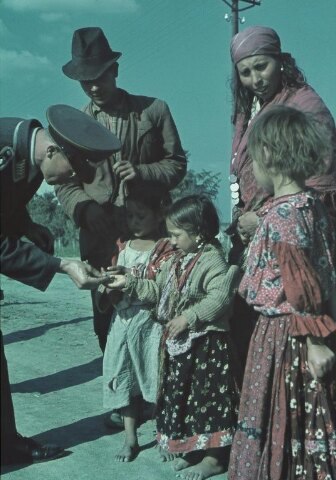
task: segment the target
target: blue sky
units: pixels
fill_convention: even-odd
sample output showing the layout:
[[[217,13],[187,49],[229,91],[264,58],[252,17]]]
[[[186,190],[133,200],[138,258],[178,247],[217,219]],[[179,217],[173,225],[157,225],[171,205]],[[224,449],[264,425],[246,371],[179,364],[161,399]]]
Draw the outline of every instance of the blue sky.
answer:
[[[223,220],[228,220],[230,211],[227,179],[230,160],[231,127],[230,122],[231,109],[229,44],[232,26],[223,18],[231,9],[221,0],[0,0],[0,116],[36,117],[45,124],[45,110],[50,104],[65,103],[80,108],[86,103],[86,97],[78,83],[64,76],[60,67],[71,59],[71,42],[74,29],[89,26],[102,27],[113,49],[123,52],[120,62],[118,85],[134,93],[160,97],[168,102],[178,127],[184,148],[190,152],[190,168],[198,171],[204,169],[222,174],[221,191],[218,201]],[[256,24],[271,26],[279,33],[284,51],[290,51],[306,75],[309,82],[324,100],[335,117],[336,113],[336,66],[335,57],[336,31],[335,26],[336,0],[262,0],[261,5],[241,13],[245,20],[240,29]],[[241,6],[248,5],[240,1]]]

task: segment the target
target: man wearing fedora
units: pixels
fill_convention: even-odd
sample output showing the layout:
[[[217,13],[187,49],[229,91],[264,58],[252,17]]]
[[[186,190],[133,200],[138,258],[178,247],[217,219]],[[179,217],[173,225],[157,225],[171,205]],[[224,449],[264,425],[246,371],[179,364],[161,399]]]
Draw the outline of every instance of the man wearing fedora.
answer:
[[[74,178],[80,178],[87,183],[94,179],[96,163],[120,148],[120,142],[111,132],[96,121],[80,111],[66,105],[54,105],[47,110],[48,128],[43,128],[39,121],[16,118],[0,118],[1,227],[1,273],[11,278],[43,291],[47,288],[56,273],[66,273],[80,289],[93,289],[106,280],[104,276],[88,264],[76,260],[53,257],[53,240],[50,232],[47,228],[33,222],[27,211],[26,206],[41,184],[44,178],[48,184],[65,183]],[[22,437],[17,431],[10,389],[7,366],[1,333],[1,464],[41,462],[57,458],[65,454],[63,449],[54,445],[41,445],[31,438]],[[30,242],[21,240],[24,235]]]
[[[124,199],[127,194],[127,182],[131,180],[148,187],[152,182],[169,190],[175,187],[184,177],[186,170],[186,159],[173,118],[166,103],[158,99],[131,94],[117,87],[118,65],[117,61],[122,54],[112,50],[101,28],[95,27],[77,29],[73,34],[72,47],[72,60],[63,66],[63,73],[70,78],[78,81],[91,102],[83,109],[87,114],[95,118],[110,130],[120,139],[122,146],[120,151],[110,156],[97,168],[94,181],[89,185],[77,178],[64,185],[55,188],[59,200],[66,212],[80,228],[80,243],[81,257],[97,268],[110,266],[116,240],[122,232]],[[97,312],[93,301],[94,327],[102,351],[104,351],[111,316],[111,312],[104,315]]]

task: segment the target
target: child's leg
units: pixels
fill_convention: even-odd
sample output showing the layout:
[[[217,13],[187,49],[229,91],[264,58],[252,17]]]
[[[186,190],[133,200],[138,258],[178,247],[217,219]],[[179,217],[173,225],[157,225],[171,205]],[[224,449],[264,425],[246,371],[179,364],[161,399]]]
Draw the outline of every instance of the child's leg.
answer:
[[[125,440],[122,448],[119,453],[115,457],[117,461],[122,462],[130,462],[135,458],[139,451],[139,447],[137,435],[137,429],[139,409],[139,397],[133,397],[129,406],[122,409],[122,414],[124,418]]]
[[[198,451],[195,451],[189,452],[185,454],[181,457],[180,458],[176,458],[173,465],[173,469],[176,471],[179,471],[187,468],[197,464],[201,462],[205,455],[205,452],[202,450]]]
[[[223,448],[215,448],[207,450],[203,459],[201,462],[178,474],[179,477],[188,480],[204,480],[208,478],[222,473],[225,471],[224,463],[225,456],[225,452],[229,447],[225,447]]]
[[[176,459],[182,455],[178,453],[172,453],[166,450],[165,450],[160,446],[158,446],[160,458],[162,462],[167,462],[172,461]]]

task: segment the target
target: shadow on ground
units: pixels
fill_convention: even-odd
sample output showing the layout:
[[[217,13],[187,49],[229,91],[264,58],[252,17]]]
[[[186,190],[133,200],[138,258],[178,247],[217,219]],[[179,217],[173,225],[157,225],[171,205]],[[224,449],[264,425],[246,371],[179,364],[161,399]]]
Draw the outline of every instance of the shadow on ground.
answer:
[[[20,341],[26,341],[43,335],[50,330],[59,327],[79,323],[93,318],[89,316],[87,317],[82,317],[73,319],[68,321],[56,322],[35,327],[29,329],[16,331],[8,334],[4,336],[4,344],[7,345]]]
[[[53,374],[25,381],[11,385],[11,389],[12,393],[33,393],[37,392],[41,394],[45,394],[59,390],[61,390],[88,382],[102,375],[102,356],[95,359],[84,364],[70,368],[66,370],[59,371]]]

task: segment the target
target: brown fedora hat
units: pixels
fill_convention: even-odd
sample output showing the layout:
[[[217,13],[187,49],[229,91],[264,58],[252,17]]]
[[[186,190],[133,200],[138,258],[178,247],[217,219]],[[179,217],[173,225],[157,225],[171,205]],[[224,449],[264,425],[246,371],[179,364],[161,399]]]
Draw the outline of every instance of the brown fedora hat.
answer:
[[[75,30],[73,35],[72,46],[72,60],[63,66],[62,69],[65,75],[72,79],[83,81],[94,80],[100,77],[112,64],[116,62],[121,55],[121,52],[117,52],[112,50],[101,28],[97,27],[88,27]]]

